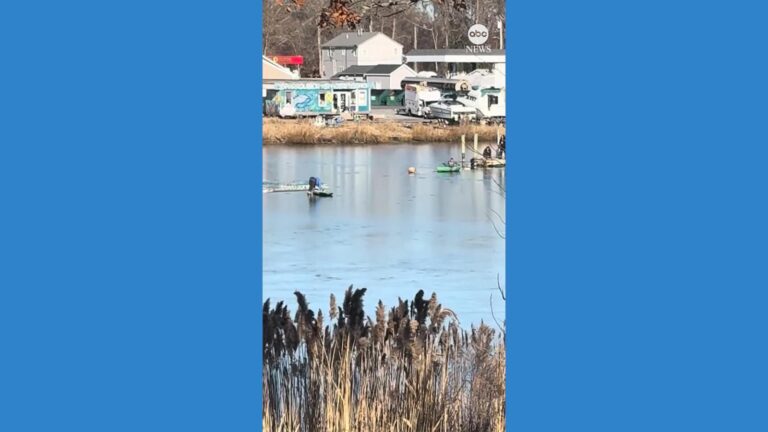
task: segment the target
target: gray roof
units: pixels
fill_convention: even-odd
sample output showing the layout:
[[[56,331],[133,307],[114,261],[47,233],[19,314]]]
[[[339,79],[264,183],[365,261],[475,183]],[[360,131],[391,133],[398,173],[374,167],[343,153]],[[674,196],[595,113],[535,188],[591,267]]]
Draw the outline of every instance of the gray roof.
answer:
[[[349,67],[333,76],[333,78],[338,78],[344,76],[355,76],[378,75],[388,75],[404,65],[402,64],[385,64],[381,65],[354,65]]]
[[[501,49],[491,49],[490,52],[469,52],[465,49],[415,49],[417,50],[412,50],[405,55],[408,56],[414,56],[423,55],[427,56],[444,55],[462,55],[485,56],[492,56],[505,55],[505,50]]]
[[[390,74],[402,66],[402,64],[386,65],[376,65],[366,72],[369,75],[386,75]]]
[[[353,65],[338,73],[333,77],[348,76],[362,76],[366,74],[376,66],[369,65]]]
[[[380,34],[384,34],[380,32],[365,32],[361,33],[353,32],[347,32],[338,35],[320,46],[325,47],[355,47]],[[397,41],[392,40],[393,43],[400,45]]]

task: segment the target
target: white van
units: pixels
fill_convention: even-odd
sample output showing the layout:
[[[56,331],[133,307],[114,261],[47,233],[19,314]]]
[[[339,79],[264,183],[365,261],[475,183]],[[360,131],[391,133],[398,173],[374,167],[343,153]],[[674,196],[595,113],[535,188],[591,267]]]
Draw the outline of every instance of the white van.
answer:
[[[414,116],[424,117],[427,115],[428,111],[427,107],[431,104],[440,100],[441,98],[441,93],[439,89],[422,85],[409,84],[405,86],[404,101],[404,107],[407,114]]]

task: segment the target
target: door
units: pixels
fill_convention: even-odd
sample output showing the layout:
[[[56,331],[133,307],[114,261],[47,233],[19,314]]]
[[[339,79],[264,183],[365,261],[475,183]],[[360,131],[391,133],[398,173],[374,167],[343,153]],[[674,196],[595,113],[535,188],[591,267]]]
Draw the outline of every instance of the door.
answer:
[[[344,111],[349,109],[349,93],[344,92],[340,92],[342,93],[339,93],[339,102],[338,107],[341,112],[345,112]]]

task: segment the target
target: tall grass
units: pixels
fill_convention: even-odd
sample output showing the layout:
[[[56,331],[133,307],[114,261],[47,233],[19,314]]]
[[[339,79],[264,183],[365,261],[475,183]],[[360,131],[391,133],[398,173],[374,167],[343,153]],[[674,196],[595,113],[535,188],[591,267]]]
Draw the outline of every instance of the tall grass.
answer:
[[[411,302],[400,300],[398,305],[387,311],[380,300],[376,309],[375,321],[363,314],[363,299],[366,289],[353,289],[350,285],[341,305],[337,305],[335,297],[331,295],[328,313],[329,323],[325,325],[322,311],[313,312],[303,295],[296,291],[297,309],[293,316],[281,301],[272,308],[268,299],[263,306],[264,341],[263,396],[263,430],[275,432],[502,432],[505,428],[505,357],[504,340],[494,330],[483,324],[468,331],[462,330],[454,313],[440,305],[435,294],[425,300],[423,291],[419,291]]]
[[[316,127],[310,119],[297,120],[271,119],[263,119],[262,137],[265,144],[287,143],[292,144],[375,144],[397,142],[459,142],[461,135],[465,135],[469,144],[473,138],[473,134],[477,133],[480,142],[496,142],[497,126],[485,125],[439,126],[431,124],[407,124],[392,121],[382,122],[374,122],[362,121],[358,123],[348,122],[338,127]],[[504,128],[497,129],[503,134]]]

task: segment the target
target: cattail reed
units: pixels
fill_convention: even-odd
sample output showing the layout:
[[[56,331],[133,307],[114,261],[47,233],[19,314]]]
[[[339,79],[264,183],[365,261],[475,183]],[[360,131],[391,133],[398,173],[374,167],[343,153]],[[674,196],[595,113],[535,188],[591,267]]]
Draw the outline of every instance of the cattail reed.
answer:
[[[268,299],[264,304],[263,430],[274,432],[502,432],[505,428],[505,349],[502,334],[482,323],[468,332],[460,329],[456,314],[440,305],[434,292],[427,300],[420,290],[411,302],[402,300],[387,313],[383,303],[378,301],[374,320],[364,315],[363,298],[366,291],[349,286],[340,306],[331,295],[328,312],[329,322],[324,327],[322,310],[313,311],[304,295],[296,291],[297,308],[293,318],[282,301],[272,308]]]

